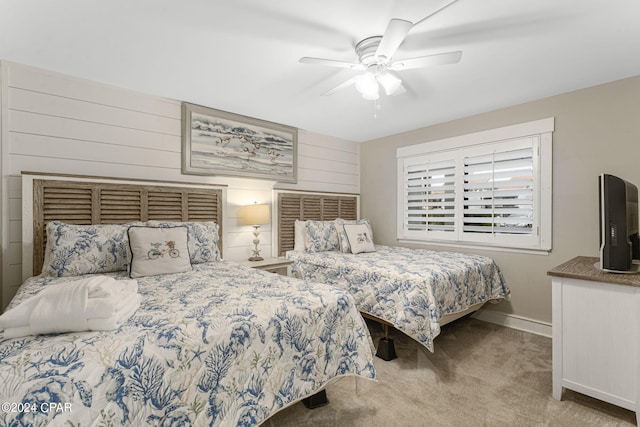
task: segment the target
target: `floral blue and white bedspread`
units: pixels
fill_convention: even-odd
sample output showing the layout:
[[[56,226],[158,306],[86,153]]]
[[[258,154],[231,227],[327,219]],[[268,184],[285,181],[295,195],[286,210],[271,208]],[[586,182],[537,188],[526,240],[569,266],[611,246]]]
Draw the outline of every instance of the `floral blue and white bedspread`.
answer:
[[[294,276],[310,281],[335,285],[347,290],[354,298],[360,311],[373,315],[390,323],[398,329],[433,351],[433,340],[440,332],[439,322],[442,316],[461,312],[476,304],[489,301],[496,302],[509,297],[509,290],[498,267],[491,258],[470,254],[376,245],[376,252],[354,254],[332,251],[313,253],[298,251],[287,251],[287,258],[293,261],[291,270]]]
[[[143,297],[140,309],[116,331],[75,333],[7,339],[0,332],[0,401],[12,404],[0,412],[0,425],[9,426],[67,425],[72,426],[145,425],[251,426],[259,424],[278,410],[317,392],[334,379],[350,374],[374,380],[373,342],[350,294],[329,285],[319,285],[222,261],[195,265],[193,272],[138,278],[139,292]],[[37,277],[28,280],[20,289],[11,306],[40,291],[44,286],[70,279]],[[116,277],[127,277],[122,273],[110,273]]]

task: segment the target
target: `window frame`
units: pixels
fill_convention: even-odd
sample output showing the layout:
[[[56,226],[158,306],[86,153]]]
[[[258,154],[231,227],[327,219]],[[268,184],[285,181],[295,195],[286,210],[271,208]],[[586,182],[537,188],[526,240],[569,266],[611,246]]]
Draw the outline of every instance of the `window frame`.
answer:
[[[400,242],[429,244],[501,250],[546,253],[552,249],[552,133],[554,129],[554,117],[430,142],[401,147],[396,150],[397,168],[397,238]],[[526,146],[531,144],[533,151],[533,225],[531,234],[503,233],[476,233],[463,231],[464,197],[464,158],[480,153],[505,152],[514,145]],[[409,230],[405,228],[405,210],[408,210],[405,189],[405,166],[415,166],[425,162],[437,162],[452,158],[456,162],[455,183],[455,231]]]

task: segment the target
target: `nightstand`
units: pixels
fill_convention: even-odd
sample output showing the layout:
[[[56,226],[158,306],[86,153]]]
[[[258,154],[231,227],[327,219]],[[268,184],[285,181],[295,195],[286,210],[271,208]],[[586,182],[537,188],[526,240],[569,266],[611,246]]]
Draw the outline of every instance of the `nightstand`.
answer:
[[[286,276],[288,275],[288,266],[294,262],[283,258],[273,257],[271,258],[266,258],[261,261],[248,261],[248,260],[240,262],[242,265],[267,271],[274,273],[279,274]]]

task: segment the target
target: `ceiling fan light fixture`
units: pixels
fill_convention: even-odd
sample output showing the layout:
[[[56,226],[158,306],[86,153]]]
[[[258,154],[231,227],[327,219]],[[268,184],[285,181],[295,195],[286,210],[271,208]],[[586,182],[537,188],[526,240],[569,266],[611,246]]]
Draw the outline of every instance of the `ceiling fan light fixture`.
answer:
[[[378,81],[373,73],[368,72],[358,76],[355,80],[355,84],[356,88],[363,98],[367,100],[375,100],[379,98],[378,87]]]
[[[382,72],[376,75],[377,81],[381,84],[385,91],[386,95],[392,95],[397,91],[401,84],[401,80],[388,72]]]
[[[363,98],[363,99],[368,100],[374,100],[374,101],[379,99],[379,94],[377,90],[375,92],[367,93],[363,93],[361,94]]]

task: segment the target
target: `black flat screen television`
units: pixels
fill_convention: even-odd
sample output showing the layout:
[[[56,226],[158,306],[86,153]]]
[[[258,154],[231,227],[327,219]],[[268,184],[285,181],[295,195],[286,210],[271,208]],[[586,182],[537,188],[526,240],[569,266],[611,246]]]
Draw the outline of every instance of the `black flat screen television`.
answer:
[[[638,190],[636,186],[618,177],[607,174],[600,174],[599,179],[600,236],[600,268],[608,272],[627,273],[635,273],[640,272],[640,265],[632,260],[640,260],[639,219],[638,214]]]

